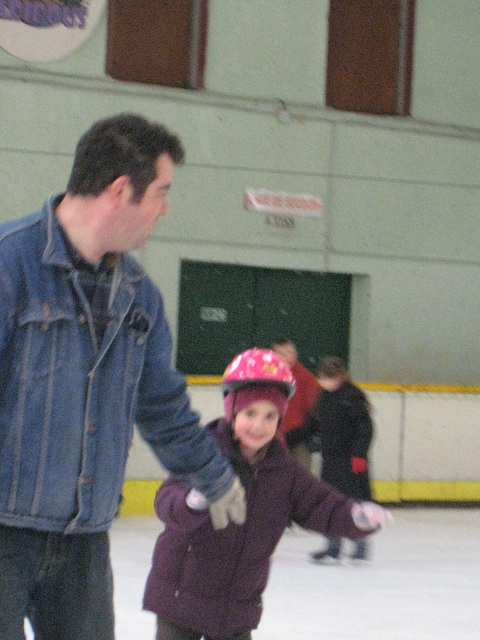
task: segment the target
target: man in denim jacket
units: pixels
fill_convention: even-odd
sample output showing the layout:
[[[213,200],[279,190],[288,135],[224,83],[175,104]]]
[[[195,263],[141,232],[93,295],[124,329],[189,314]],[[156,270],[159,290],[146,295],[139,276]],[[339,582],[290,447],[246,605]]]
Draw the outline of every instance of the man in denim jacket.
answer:
[[[165,468],[208,496],[213,526],[224,528],[230,520],[240,525],[244,519],[243,489],[211,437],[198,424],[198,415],[190,409],[184,377],[171,368],[171,339],[159,291],[127,251],[143,246],[158,216],[168,213],[168,196],[174,165],[183,162],[184,152],[179,139],[161,126],[132,114],[121,114],[95,123],[80,139],[66,193],[49,199],[37,213],[0,226],[0,640],[22,640],[24,617],[30,618],[37,640],[114,640],[114,623],[108,531],[118,507],[134,422]]]

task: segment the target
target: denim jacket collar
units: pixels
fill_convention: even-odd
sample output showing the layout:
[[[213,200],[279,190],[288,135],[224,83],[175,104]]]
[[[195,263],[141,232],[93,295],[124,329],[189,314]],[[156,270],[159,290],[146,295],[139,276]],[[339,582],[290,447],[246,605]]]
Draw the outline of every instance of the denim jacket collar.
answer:
[[[51,264],[71,270],[74,268],[62,233],[60,224],[55,213],[56,206],[62,198],[64,194],[53,196],[46,201],[44,205],[44,211],[46,208],[46,244],[43,256],[43,262],[47,264]],[[134,262],[124,260],[122,254],[119,254],[119,274],[128,282],[133,282],[139,280],[143,275],[142,271]]]

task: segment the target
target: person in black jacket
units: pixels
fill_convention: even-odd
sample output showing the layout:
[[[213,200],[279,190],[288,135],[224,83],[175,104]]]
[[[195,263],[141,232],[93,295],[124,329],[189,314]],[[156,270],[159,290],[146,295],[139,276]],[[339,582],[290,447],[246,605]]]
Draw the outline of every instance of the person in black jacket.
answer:
[[[324,358],[319,364],[318,379],[322,390],[309,416],[302,426],[284,435],[290,447],[302,441],[313,451],[321,451],[322,457],[321,478],[334,486],[347,495],[362,500],[372,500],[368,466],[368,452],[373,436],[373,426],[370,414],[370,405],[363,391],[353,383],[341,359],[331,356]],[[317,562],[322,562],[328,559],[338,559],[341,551],[341,538],[332,535],[328,540],[328,547],[311,555],[312,559]],[[366,560],[368,551],[365,540],[356,541],[351,558],[355,560]]]

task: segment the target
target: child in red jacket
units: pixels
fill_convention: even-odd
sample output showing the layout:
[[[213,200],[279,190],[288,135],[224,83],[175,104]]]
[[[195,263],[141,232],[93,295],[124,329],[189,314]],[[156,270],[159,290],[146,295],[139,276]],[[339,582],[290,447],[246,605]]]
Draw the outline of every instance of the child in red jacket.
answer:
[[[165,524],[165,530],[158,536],[144,598],[144,608],[157,614],[157,640],[250,640],[252,631],[259,623],[262,611],[262,595],[267,583],[270,558],[290,519],[305,528],[327,535],[339,535],[359,539],[379,529],[390,517],[389,513],[374,503],[361,503],[348,498],[326,483],[315,478],[290,454],[275,436],[295,386],[290,368],[270,350],[252,349],[238,355],[227,368],[222,380],[224,396],[225,416],[207,425],[247,491],[247,519],[241,526],[231,524],[220,530],[214,529],[204,496],[194,489],[190,489],[171,476],[159,489],[155,502],[156,513]]]

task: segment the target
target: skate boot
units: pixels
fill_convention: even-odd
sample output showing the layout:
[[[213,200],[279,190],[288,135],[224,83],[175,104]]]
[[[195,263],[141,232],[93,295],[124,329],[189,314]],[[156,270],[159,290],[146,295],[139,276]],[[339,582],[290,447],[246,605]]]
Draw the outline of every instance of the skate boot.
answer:
[[[334,555],[325,550],[326,551],[321,551],[309,554],[312,562],[319,564],[324,564],[338,561],[338,555]]]
[[[354,551],[350,557],[353,563],[359,563],[368,562],[369,558],[367,542],[365,540],[361,540],[356,542],[356,546]]]
[[[341,543],[340,538],[334,537],[328,537],[328,545],[326,549],[310,554],[310,557],[313,562],[320,564],[335,563],[339,560],[340,546]]]

